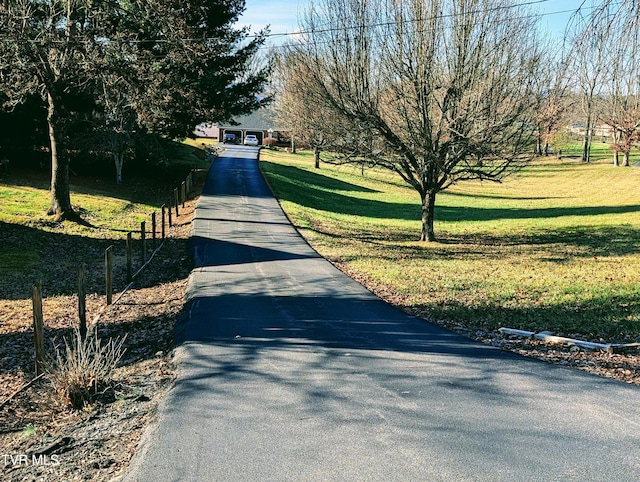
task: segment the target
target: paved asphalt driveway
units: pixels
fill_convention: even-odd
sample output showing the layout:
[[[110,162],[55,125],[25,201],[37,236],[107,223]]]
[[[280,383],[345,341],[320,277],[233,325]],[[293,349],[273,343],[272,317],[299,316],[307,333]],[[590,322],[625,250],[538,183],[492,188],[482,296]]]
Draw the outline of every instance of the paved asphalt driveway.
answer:
[[[127,479],[134,481],[489,481],[640,481],[640,421],[638,388],[520,357],[470,341],[391,308],[318,256],[291,227],[262,179],[255,159],[257,150],[240,146],[229,149],[213,166],[197,209],[193,235],[196,266],[190,280],[188,317],[181,326],[178,354],[181,365],[179,379],[161,406],[157,425],[145,435],[145,442]]]

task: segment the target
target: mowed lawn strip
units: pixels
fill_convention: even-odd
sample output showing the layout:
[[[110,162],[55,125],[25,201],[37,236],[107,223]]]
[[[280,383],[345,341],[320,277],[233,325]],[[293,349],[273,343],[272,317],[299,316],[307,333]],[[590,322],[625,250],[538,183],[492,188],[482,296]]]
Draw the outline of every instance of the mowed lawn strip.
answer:
[[[264,150],[261,156],[261,167],[287,215],[318,252],[370,286],[384,292],[398,304],[412,312],[438,320],[446,319],[475,329],[496,330],[502,326],[612,342],[636,340],[640,334],[640,168],[616,168],[607,164],[583,164],[575,160],[543,159],[502,183],[474,182],[459,184],[438,195],[436,211],[436,243],[417,242],[420,230],[420,210],[418,194],[390,173],[374,169],[362,171],[359,167],[326,165],[314,170],[312,157],[305,153],[295,155]]]

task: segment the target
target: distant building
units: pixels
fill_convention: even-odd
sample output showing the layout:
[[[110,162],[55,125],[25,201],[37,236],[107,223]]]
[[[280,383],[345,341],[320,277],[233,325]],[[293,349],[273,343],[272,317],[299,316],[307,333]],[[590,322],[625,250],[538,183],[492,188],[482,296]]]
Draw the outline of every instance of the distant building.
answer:
[[[586,127],[584,123],[580,122],[574,122],[570,124],[569,129],[571,133],[580,135],[584,135],[586,130]]]
[[[234,134],[239,143],[243,143],[246,135],[255,135],[262,146],[266,137],[271,137],[280,140],[286,135],[286,130],[277,124],[275,114],[273,110],[268,108],[264,108],[256,111],[249,115],[237,117],[235,120],[235,125],[231,123],[222,123],[218,124],[210,123],[204,123],[196,126],[194,133],[199,137],[210,138],[220,140],[227,134]]]
[[[197,125],[194,130],[194,134],[198,137],[202,138],[219,139],[219,128],[215,125],[211,123],[202,123]]]
[[[606,124],[597,124],[593,129],[593,137],[600,137],[606,139],[613,137],[613,128]],[[584,123],[580,122],[575,122],[570,125],[569,129],[571,133],[576,134],[580,136],[584,136],[586,132],[586,127]]]

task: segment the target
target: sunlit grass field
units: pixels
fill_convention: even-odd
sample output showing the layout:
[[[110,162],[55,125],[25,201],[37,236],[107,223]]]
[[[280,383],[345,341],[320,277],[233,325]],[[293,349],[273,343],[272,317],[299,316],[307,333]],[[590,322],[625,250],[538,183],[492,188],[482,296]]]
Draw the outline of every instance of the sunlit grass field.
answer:
[[[264,151],[261,156],[261,167],[288,216],[321,254],[376,286],[388,288],[399,305],[437,320],[444,319],[491,331],[502,326],[612,341],[633,340],[640,336],[640,170],[551,158],[539,161],[502,183],[473,182],[457,185],[439,195],[436,204],[436,243],[419,242],[420,210],[418,194],[392,174],[375,170],[361,171],[359,167],[322,165],[320,170],[314,169],[311,155]]]
[[[609,142],[605,142],[598,138],[594,138],[591,145],[590,158],[592,162],[613,163],[613,151]],[[581,158],[582,154],[582,141],[570,140],[568,139],[564,140],[560,139],[552,144],[556,157],[559,153],[564,157],[574,157]],[[636,148],[632,148],[630,152],[630,163],[634,163],[640,161],[640,150]],[[623,161],[622,154],[620,154],[619,162]]]
[[[155,208],[152,204],[154,200],[149,198],[132,200],[119,198],[117,193],[109,192],[98,187],[87,191],[86,186],[72,186],[72,204],[79,210],[84,220],[98,227],[106,226],[110,229],[129,230],[133,229],[152,212]],[[11,224],[17,224],[33,227],[44,230],[63,230],[68,234],[81,234],[91,237],[96,231],[80,224],[69,223],[63,224],[55,223],[45,214],[50,204],[50,191],[45,185],[17,185],[0,183],[0,221]]]

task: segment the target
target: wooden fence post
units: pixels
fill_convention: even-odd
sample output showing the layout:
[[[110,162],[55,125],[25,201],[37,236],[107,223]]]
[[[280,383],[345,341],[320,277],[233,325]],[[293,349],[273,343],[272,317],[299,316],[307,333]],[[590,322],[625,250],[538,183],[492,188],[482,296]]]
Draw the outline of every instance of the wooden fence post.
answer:
[[[113,259],[112,250],[113,246],[109,246],[105,251],[105,274],[106,296],[106,302],[107,306],[112,305],[112,277]]]
[[[79,268],[78,275],[78,302],[79,324],[79,328],[81,339],[85,340],[87,332],[86,309],[86,264],[82,263]]]
[[[154,211],[151,216],[152,226],[152,249],[155,250],[156,246],[156,237],[157,225],[156,212]]]
[[[166,235],[165,226],[166,205],[164,203],[161,207],[161,237],[164,241]]]
[[[172,209],[171,202],[169,203],[168,212],[168,223],[169,227],[171,227],[173,226],[172,217]]]
[[[183,181],[181,184],[181,188],[182,204],[182,208],[185,209],[186,205],[186,196],[187,198],[186,191],[186,181]]]
[[[132,233],[128,231],[127,235],[126,246],[126,261],[127,279],[127,283],[130,283],[132,280],[132,243],[133,245],[132,238]]]
[[[146,261],[146,222],[142,220],[141,225],[141,245],[142,263],[143,265]]]
[[[33,311],[34,333],[35,363],[35,370],[36,376],[42,375],[44,368],[45,355],[44,352],[43,329],[42,293],[42,283],[41,281],[33,285],[32,290],[32,301]]]
[[[174,191],[174,197],[175,209],[176,219],[179,215],[179,195],[178,188],[175,188]]]

